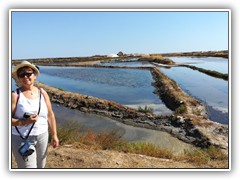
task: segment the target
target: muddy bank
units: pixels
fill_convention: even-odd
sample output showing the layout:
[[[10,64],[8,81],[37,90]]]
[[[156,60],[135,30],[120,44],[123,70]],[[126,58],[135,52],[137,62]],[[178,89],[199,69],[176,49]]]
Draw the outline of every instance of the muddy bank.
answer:
[[[201,129],[197,127],[202,125],[201,120],[198,120],[198,125],[196,126],[196,122],[191,117],[187,117],[174,115],[157,115],[149,113],[142,113],[134,109],[127,107],[121,105],[117,103],[81,94],[63,91],[40,83],[36,83],[36,85],[44,88],[48,93],[52,102],[64,105],[64,106],[84,112],[97,114],[109,117],[125,124],[129,125],[163,131],[167,132],[173,136],[187,143],[192,144],[196,146],[203,147],[207,147],[212,144],[219,146],[225,149],[227,148],[226,137],[224,142],[222,138],[212,141],[210,136],[227,136],[226,127],[209,121],[208,123],[204,122],[205,127]],[[214,135],[211,131],[210,134],[205,134],[204,128],[207,127],[208,130],[209,127],[214,130]],[[220,142],[217,140],[221,139]]]
[[[29,59],[25,59],[13,60],[12,63],[14,65],[18,64],[25,60],[26,60],[34,64],[39,65],[46,65],[48,66],[50,64],[66,64],[64,65],[73,64],[86,64],[98,61],[104,61],[115,60],[119,60],[129,58],[132,56],[111,57],[103,56],[91,56],[89,57],[68,57],[60,58],[43,58]]]
[[[180,66],[189,68],[195,70],[199,71],[200,72],[204,73],[210,76],[222,79],[228,81],[228,74],[224,74],[216,71],[208,70],[201,68],[195,67],[197,66],[187,65],[180,65]]]
[[[159,95],[167,107],[174,111],[175,111],[177,117],[184,118],[188,121],[206,137],[207,137],[210,143],[221,147],[224,149],[228,149],[228,125],[224,125],[216,122],[209,121],[206,108],[203,104],[187,94],[178,86],[176,82],[172,80],[165,75],[156,68],[151,68],[151,72],[153,77],[155,81],[152,85],[156,87],[155,93]],[[177,114],[180,115],[181,116],[177,116]]]
[[[201,116],[199,117],[207,119],[207,115],[205,107],[198,101],[187,94],[178,86],[176,82],[169,78],[164,74],[157,68],[151,68],[151,72],[153,77],[155,81],[152,85],[156,87],[155,93],[159,95],[168,108],[180,114],[193,114],[197,116]]]
[[[132,142],[144,142],[151,143],[162,148],[167,149],[176,154],[182,153],[186,150],[192,150],[193,146],[182,141],[172,136],[168,133],[162,131],[152,130],[150,129],[131,126],[124,124],[112,119],[105,116],[95,115],[97,114],[84,113],[75,109],[71,109],[54,103],[52,103],[53,108],[57,122],[59,127],[61,127],[68,123],[68,121],[73,122],[78,122],[80,126],[80,132],[83,133],[88,131],[89,129],[97,133],[103,133],[107,132],[114,131],[121,137],[126,140]]]
[[[170,65],[174,65],[175,63],[175,62],[168,58],[164,57],[160,55],[147,55],[149,56],[144,55],[146,56],[141,56],[138,61],[147,61],[153,63],[157,63]]]
[[[129,58],[139,58],[140,61],[146,61],[158,63],[172,65],[176,63],[170,59],[166,57],[169,56],[175,56],[173,57],[182,56],[203,57],[219,57],[228,58],[228,52],[229,51],[226,50],[222,51],[210,51],[202,52],[204,51],[196,52],[181,52],[169,53],[149,54],[145,54],[136,56],[130,55],[124,55],[117,57],[109,57],[105,55],[100,55],[85,57],[69,57],[49,58],[45,58],[27,59],[23,59],[13,60],[12,63],[14,65],[18,64],[22,61],[26,60],[37,65],[45,65],[50,66],[48,65],[53,64],[57,65],[60,64],[69,65],[73,65],[77,66],[78,65],[91,64],[97,61],[106,62],[112,61],[114,60],[116,61]]]
[[[224,50],[222,51],[208,51],[202,52],[204,51],[194,52],[184,52],[168,53],[163,53],[159,55],[166,56],[187,56],[202,57],[218,57],[227,58],[229,57],[228,50]]]

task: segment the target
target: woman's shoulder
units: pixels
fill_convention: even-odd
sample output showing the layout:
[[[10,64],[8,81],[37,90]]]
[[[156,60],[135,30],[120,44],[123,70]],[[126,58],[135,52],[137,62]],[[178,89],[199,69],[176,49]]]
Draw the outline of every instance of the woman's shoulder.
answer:
[[[13,88],[11,92],[13,96],[19,96],[20,92],[21,92],[19,87],[13,90]]]
[[[46,100],[46,97],[48,97],[48,93],[47,92],[44,88],[40,87],[36,87],[41,91],[39,92],[43,95],[45,100]]]
[[[12,97],[12,102],[13,100],[16,101],[17,100],[19,95],[18,95],[16,91],[12,91],[11,93]]]
[[[37,87],[40,91],[42,93],[47,94],[46,90],[45,89],[41,87]]]

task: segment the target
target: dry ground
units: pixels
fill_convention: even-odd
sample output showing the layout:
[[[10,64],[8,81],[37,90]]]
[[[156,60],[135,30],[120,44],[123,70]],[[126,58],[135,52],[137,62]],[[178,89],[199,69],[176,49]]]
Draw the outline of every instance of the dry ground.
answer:
[[[104,150],[74,149],[70,147],[61,147],[57,149],[50,148],[49,151],[48,162],[47,160],[46,168],[104,168],[195,168],[194,165],[188,163],[182,162],[177,162],[172,160],[166,159],[157,158],[136,154],[130,154],[114,151]]]
[[[107,150],[95,150],[90,148],[83,145],[79,145],[82,147],[74,147],[70,145],[69,146],[65,145],[55,149],[49,147],[47,163],[45,168],[50,169],[66,169],[64,170],[73,169],[87,169],[85,170],[92,169],[125,169],[157,169],[161,170],[168,169],[189,169],[210,168],[219,167],[219,163],[224,164],[221,162],[214,162],[210,165],[206,165],[198,166],[195,164],[184,161],[180,161],[172,159],[167,159],[151,157],[143,155],[137,154],[133,154],[120,152]],[[13,168],[16,168],[16,163],[13,157]],[[226,164],[224,166],[219,168],[226,168]]]

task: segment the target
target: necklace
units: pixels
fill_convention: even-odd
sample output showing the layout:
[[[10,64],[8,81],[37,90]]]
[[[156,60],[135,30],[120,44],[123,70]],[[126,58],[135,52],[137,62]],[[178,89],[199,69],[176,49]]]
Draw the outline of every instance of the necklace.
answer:
[[[35,93],[34,89],[30,90],[24,90],[23,88],[23,92],[24,91],[32,96],[36,94]]]
[[[35,94],[31,91],[27,91],[27,93],[31,94],[29,95],[33,95]]]

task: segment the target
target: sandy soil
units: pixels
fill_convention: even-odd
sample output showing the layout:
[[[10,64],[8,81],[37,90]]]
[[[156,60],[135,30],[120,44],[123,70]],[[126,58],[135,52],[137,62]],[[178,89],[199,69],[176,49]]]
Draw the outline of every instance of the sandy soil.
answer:
[[[157,168],[164,169],[169,168],[173,169],[180,168],[197,168],[192,164],[185,162],[179,162],[172,160],[168,159],[156,158],[138,154],[131,154],[114,151],[104,150],[93,150],[88,148],[82,147],[78,148],[74,148],[71,146],[61,146],[61,147],[54,149],[50,146],[49,149],[47,162],[45,168],[50,169],[56,169],[61,168],[66,169],[110,169],[114,168],[119,169],[117,168],[124,169],[129,169],[145,168],[143,169],[152,168]],[[12,167],[16,169],[16,163],[13,157]]]
[[[188,163],[182,162],[178,162],[171,160],[167,159],[155,158],[147,156],[136,154],[130,154],[114,151],[104,150],[78,149],[74,149],[70,147],[61,147],[57,149],[49,148],[49,155],[47,163],[46,168],[96,168],[152,168],[195,168],[194,165]]]

